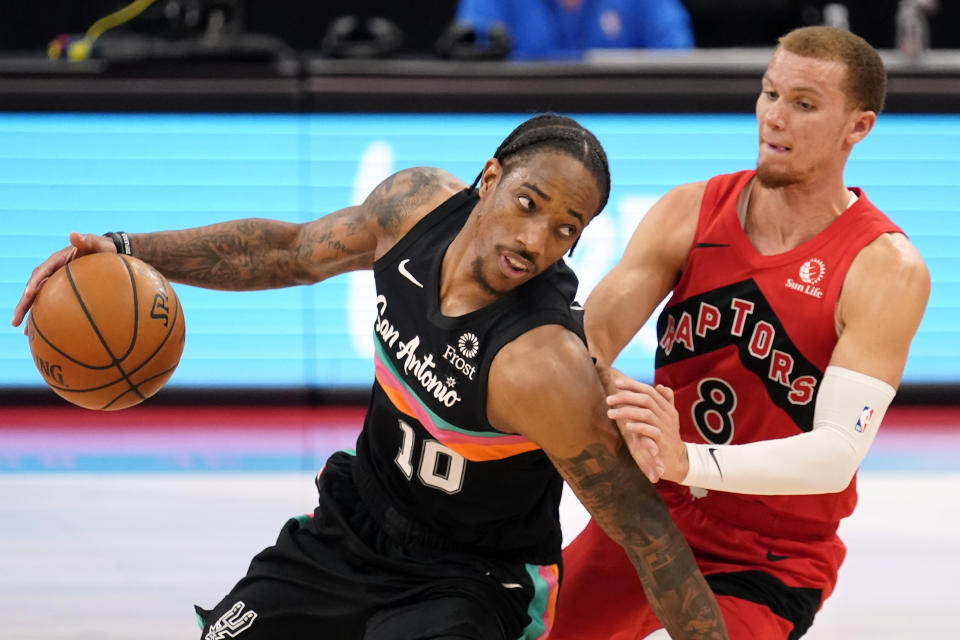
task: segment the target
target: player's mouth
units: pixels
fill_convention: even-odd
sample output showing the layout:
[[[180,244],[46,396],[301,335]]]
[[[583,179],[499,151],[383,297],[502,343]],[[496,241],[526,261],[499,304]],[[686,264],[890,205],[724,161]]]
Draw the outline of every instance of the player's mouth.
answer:
[[[500,256],[500,261],[501,269],[508,277],[515,278],[519,278],[534,272],[534,264],[517,253],[510,251],[503,251]]]
[[[784,153],[788,152],[792,150],[792,148],[787,146],[782,145],[778,145],[764,140],[764,146],[775,153]]]

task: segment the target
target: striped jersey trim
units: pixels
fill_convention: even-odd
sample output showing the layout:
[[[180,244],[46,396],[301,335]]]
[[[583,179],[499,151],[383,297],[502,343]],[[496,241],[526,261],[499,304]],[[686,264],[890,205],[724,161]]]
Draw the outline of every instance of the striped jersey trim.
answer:
[[[535,565],[527,564],[526,568],[534,588],[534,596],[528,607],[528,614],[531,620],[518,640],[535,640],[547,637],[552,627],[555,616],[559,587],[559,566],[555,564],[551,565]]]
[[[455,426],[447,422],[423,404],[400,377],[382,350],[381,344],[376,340],[375,365],[375,374],[378,382],[395,408],[402,413],[419,421],[433,437],[469,460],[474,461],[485,461],[502,459],[530,451],[538,450],[539,446],[522,436],[505,434],[471,432]]]

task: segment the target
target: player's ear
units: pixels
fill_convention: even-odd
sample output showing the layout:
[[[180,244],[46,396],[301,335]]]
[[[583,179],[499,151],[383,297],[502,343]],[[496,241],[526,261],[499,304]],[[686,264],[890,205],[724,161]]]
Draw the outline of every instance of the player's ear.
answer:
[[[485,164],[480,177],[478,185],[478,192],[481,198],[486,197],[496,185],[503,172],[503,168],[499,161],[495,158],[490,158]]]
[[[851,130],[848,135],[848,140],[852,146],[865,138],[872,129],[878,117],[874,111],[867,110],[856,112],[856,117],[852,124]]]

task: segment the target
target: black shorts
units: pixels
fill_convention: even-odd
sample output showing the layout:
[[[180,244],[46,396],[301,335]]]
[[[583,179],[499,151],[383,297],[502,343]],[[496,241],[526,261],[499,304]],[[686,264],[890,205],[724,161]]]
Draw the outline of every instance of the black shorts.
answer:
[[[475,555],[412,544],[399,544],[385,533],[360,501],[351,474],[352,456],[341,451],[330,458],[320,478],[320,502],[313,515],[290,519],[283,527],[275,544],[253,558],[247,574],[212,611],[196,610],[204,624],[201,640],[272,640],[292,638],[379,640],[474,639],[478,640],[536,638],[543,634],[555,601],[557,568],[493,560]]]

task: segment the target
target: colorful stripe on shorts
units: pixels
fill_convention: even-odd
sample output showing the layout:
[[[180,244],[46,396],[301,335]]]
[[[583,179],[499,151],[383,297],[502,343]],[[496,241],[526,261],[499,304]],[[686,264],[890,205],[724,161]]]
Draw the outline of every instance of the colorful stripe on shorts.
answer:
[[[527,564],[526,568],[534,588],[534,596],[528,607],[528,614],[531,621],[524,630],[523,635],[517,640],[535,640],[547,637],[552,627],[555,616],[559,587],[559,565],[535,565]]]

